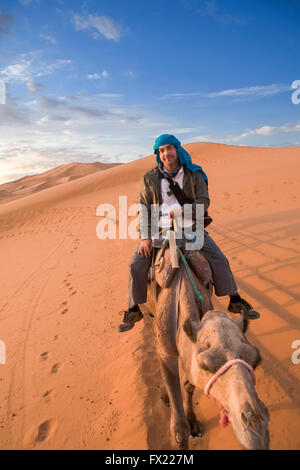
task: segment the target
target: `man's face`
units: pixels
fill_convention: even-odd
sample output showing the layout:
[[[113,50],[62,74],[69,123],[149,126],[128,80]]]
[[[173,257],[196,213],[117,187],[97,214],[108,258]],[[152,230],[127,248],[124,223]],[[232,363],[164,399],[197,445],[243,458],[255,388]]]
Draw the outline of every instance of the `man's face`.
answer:
[[[159,149],[159,156],[166,170],[171,171],[175,170],[178,167],[179,163],[176,147],[170,144],[166,144],[168,145],[160,146]]]

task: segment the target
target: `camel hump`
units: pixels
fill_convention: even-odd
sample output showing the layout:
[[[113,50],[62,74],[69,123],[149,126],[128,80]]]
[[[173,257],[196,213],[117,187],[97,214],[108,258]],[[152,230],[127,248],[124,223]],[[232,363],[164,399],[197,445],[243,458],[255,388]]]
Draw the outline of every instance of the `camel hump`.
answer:
[[[205,283],[213,283],[213,281],[211,269],[209,263],[206,259],[199,251],[195,250],[190,250],[186,252],[186,258],[190,266],[193,270],[197,277]]]

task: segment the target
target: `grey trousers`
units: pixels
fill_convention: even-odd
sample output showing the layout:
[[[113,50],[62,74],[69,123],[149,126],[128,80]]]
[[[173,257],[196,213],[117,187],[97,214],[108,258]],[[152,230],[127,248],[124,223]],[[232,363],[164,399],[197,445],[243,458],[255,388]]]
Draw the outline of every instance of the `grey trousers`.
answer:
[[[232,295],[234,293],[238,290],[228,261],[227,259],[220,249],[206,231],[204,231],[204,243],[200,253],[206,258],[210,265],[212,271],[215,293],[218,296]],[[129,273],[128,296],[127,301],[128,309],[138,304],[144,304],[147,300],[147,285],[148,273],[151,263],[151,257],[147,258],[138,254],[139,243],[138,244],[129,265]]]

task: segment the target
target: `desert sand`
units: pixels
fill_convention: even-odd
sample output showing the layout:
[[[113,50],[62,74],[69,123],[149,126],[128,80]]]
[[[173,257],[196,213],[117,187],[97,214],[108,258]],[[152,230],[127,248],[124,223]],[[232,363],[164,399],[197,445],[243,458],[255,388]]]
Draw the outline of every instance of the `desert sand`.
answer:
[[[33,184],[23,179],[23,194],[20,181],[0,186],[0,191],[7,191],[15,200],[8,200],[4,192],[0,210],[0,248],[1,270],[0,293],[0,340],[6,344],[6,364],[0,364],[0,449],[169,449],[168,410],[160,398],[160,376],[151,323],[151,316],[147,316],[130,331],[119,334],[117,327],[121,320],[118,312],[126,306],[128,265],[137,240],[100,240],[95,234],[100,217],[96,215],[97,205],[110,202],[118,209],[118,195],[128,195],[128,205],[137,202],[143,173],[155,166],[155,157],[151,156],[101,171],[95,167],[92,172],[71,181],[56,168],[50,171],[51,184],[37,188],[45,183],[45,175],[36,175]],[[300,219],[300,148],[251,148],[208,143],[193,143],[185,146],[195,163],[201,164],[208,176],[211,201],[209,212],[214,221],[207,230],[228,258],[241,293],[261,314],[261,318],[251,322],[246,338],[261,350],[262,362],[256,370],[256,390],[270,412],[270,449],[300,449],[300,365],[292,363],[292,343],[300,338],[300,283],[299,279]],[[205,436],[190,441],[190,449],[241,449],[230,425],[226,428],[219,427],[219,406],[201,393],[196,393],[197,417],[204,424]],[[226,311],[228,297],[213,297],[214,307]]]

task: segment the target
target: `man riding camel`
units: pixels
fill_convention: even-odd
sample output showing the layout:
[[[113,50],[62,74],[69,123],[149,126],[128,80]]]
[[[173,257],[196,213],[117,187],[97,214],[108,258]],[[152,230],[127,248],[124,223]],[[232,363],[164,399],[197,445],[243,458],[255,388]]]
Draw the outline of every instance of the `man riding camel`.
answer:
[[[182,207],[179,203],[174,193],[174,183],[180,187],[186,197],[192,202],[192,212],[194,220],[196,204],[204,204],[204,228],[213,220],[206,214],[210,203],[207,178],[202,168],[192,163],[191,157],[181,145],[180,141],[172,135],[164,134],[156,139],[154,146],[154,152],[156,156],[157,166],[145,174],[140,194],[140,203],[145,206],[150,214],[151,210],[151,204],[157,204],[169,208],[168,216],[173,217],[175,213],[182,212]],[[151,217],[140,217],[140,241],[134,253],[129,266],[130,266],[127,304],[129,309],[124,311],[123,321],[119,326],[119,331],[124,332],[131,329],[135,323],[144,317],[138,305],[147,302],[147,287],[148,273],[151,263],[152,246],[151,231]],[[258,318],[259,315],[247,301],[241,298],[227,259],[208,233],[204,229],[204,242],[200,252],[210,264],[216,297],[228,295],[230,299],[228,310],[234,313],[240,313],[246,310],[250,319]],[[186,222],[183,218],[183,227]]]

